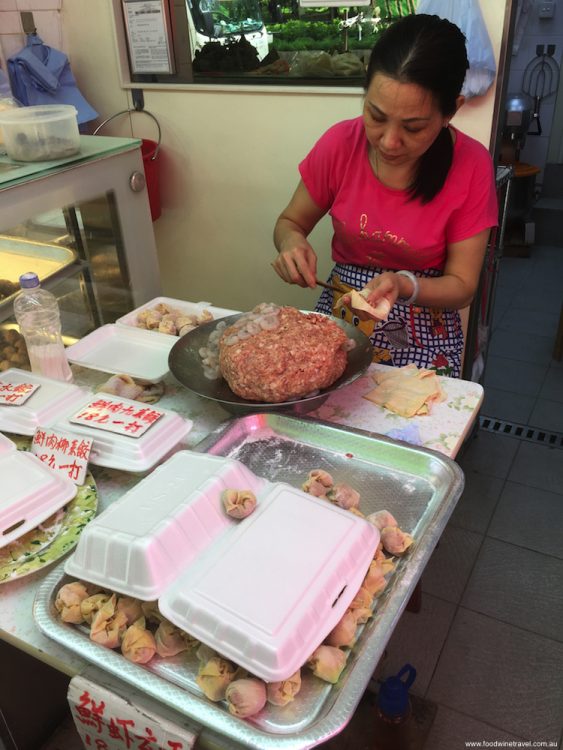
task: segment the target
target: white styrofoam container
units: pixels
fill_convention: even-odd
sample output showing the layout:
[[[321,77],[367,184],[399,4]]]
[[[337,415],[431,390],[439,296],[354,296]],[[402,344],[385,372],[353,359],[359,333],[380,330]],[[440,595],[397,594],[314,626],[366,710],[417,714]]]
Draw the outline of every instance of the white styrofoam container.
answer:
[[[159,304],[164,304],[187,315],[200,315],[204,310],[208,310],[213,316],[213,320],[236,314],[240,311],[216,307],[204,301],[201,301],[196,303],[168,297],[157,297],[153,299],[116,320],[116,325],[143,330],[148,333],[153,337],[157,337],[168,341],[171,348],[179,337],[157,331],[137,328],[136,323],[137,317],[139,313],[145,310],[154,308]]]
[[[31,372],[12,368],[0,373],[0,380],[4,382],[40,384],[39,388],[21,405],[14,405],[0,404],[0,430],[17,434],[32,436],[38,426],[47,427],[61,414],[71,411],[84,401],[85,396],[88,390],[73,384],[51,379]]]
[[[89,462],[96,465],[133,472],[144,472],[149,470],[169,455],[192,428],[194,422],[183,418],[171,411],[155,406],[153,408],[164,414],[147,431],[137,437],[115,433],[70,421],[77,413],[92,401],[102,396],[104,400],[118,403],[138,409],[148,406],[137,401],[105,394],[89,394],[77,405],[61,414],[49,425],[52,429],[79,435],[93,441]]]
[[[66,562],[65,570],[69,574],[142,600],[155,600],[183,569],[225,529],[237,523],[223,511],[218,497],[223,490],[232,487],[246,487],[258,494],[265,483],[239,462],[218,457],[182,451],[177,453],[114,503],[83,531],[74,555]]]
[[[165,340],[151,336],[150,332],[137,329],[127,328],[113,324],[105,324],[66,349],[67,357],[70,362],[92,369],[114,374],[124,373],[136,379],[154,383],[163,379],[169,371],[168,362],[168,355],[176,339],[167,335]]]
[[[16,445],[1,435],[3,444],[0,448],[0,548],[14,541],[42,522],[76,495],[77,487],[71,480],[52,470],[38,458],[30,453],[16,450]]]
[[[168,619],[212,648],[268,682],[287,678],[300,667],[340,620],[360,586],[379,542],[379,531],[363,519],[283,483],[272,483],[257,477],[239,461],[185,451],[176,454],[91,523],[82,534],[75,552],[64,567],[68,574],[141,599],[158,599],[160,610]],[[257,495],[257,508],[250,517],[237,522],[227,516],[222,507],[221,494],[225,488],[250,489]]]

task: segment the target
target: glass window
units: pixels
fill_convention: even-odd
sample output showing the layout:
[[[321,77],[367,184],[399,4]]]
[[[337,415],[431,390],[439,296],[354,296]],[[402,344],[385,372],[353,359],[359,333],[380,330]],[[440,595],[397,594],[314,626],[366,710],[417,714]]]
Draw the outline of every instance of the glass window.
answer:
[[[415,13],[417,0],[375,0],[370,5],[347,6],[334,5],[339,0],[325,0],[328,5],[316,6],[321,0],[175,0],[173,31],[177,74],[171,76],[145,75],[132,75],[132,82],[187,83],[207,83],[362,86],[369,53],[378,35],[396,18]]]

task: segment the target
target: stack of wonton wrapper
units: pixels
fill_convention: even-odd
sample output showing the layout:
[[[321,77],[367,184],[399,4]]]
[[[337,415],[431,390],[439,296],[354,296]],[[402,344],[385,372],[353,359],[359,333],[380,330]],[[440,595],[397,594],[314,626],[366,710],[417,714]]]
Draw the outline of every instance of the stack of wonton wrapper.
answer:
[[[438,378],[435,372],[410,364],[401,368],[388,368],[388,372],[376,372],[373,377],[378,386],[363,397],[404,417],[410,417],[429,414],[432,403],[443,401],[446,397],[440,387]]]

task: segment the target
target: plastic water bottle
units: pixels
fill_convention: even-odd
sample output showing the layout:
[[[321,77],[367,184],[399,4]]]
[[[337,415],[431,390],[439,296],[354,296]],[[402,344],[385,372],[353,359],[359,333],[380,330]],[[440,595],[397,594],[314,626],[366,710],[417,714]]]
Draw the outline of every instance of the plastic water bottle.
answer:
[[[14,302],[14,313],[27,346],[32,372],[54,379],[66,381],[72,381],[72,373],[66,355],[61,335],[60,313],[57,300],[53,294],[41,288],[38,276],[34,273],[25,273],[19,278],[21,290]]]

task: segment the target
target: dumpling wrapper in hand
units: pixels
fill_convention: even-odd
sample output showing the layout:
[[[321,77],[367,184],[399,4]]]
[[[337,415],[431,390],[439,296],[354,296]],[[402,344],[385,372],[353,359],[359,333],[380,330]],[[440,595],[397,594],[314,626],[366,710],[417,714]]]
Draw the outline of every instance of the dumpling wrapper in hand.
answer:
[[[335,306],[336,308],[344,306],[343,297],[350,296],[350,301],[349,308],[364,312],[377,320],[387,320],[391,307],[388,298],[381,298],[374,307],[368,303],[366,298],[369,296],[371,290],[365,288],[361,290],[353,289],[340,297]]]
[[[117,648],[120,644],[127,627],[127,619],[125,613],[116,611],[116,601],[117,597],[114,593],[111,598],[97,611],[92,620],[90,631],[90,639],[102,646],[112,649]]]
[[[58,591],[55,600],[55,607],[59,613],[62,621],[75,624],[82,623],[84,619],[81,609],[81,604],[89,595],[86,587],[82,582],[77,581],[63,585]]]
[[[145,618],[142,617],[126,629],[121,645],[121,650],[123,655],[129,660],[135,663],[145,664],[149,662],[156,652],[156,643],[153,635],[146,627]]]
[[[235,680],[228,685],[225,695],[229,712],[237,717],[244,718],[251,716],[257,713],[265,706],[267,698],[266,684],[257,678],[244,678]]]
[[[285,680],[267,684],[267,699],[269,703],[279,706],[284,706],[291,702],[299,692],[301,688],[301,671],[297,670],[294,674]]]
[[[357,625],[357,621],[353,610],[349,609],[329,634],[325,640],[325,644],[336,647],[348,647],[354,644]]]
[[[307,665],[312,669],[314,675],[330,683],[335,684],[338,680],[346,664],[347,658],[347,654],[339,648],[327,645],[320,645],[307,661]]]
[[[241,490],[227,489],[222,494],[222,500],[226,512],[231,518],[241,519],[245,518],[253,512],[256,506],[256,496],[249,490]]]
[[[402,531],[400,528],[396,527],[385,527],[381,532],[381,539],[384,549],[389,553],[395,555],[403,555],[413,543],[414,539],[411,535]]]
[[[214,656],[206,662],[201,664],[195,681],[207,697],[214,702],[224,700],[227,688],[234,678],[237,668],[234,664],[218,656]]]

